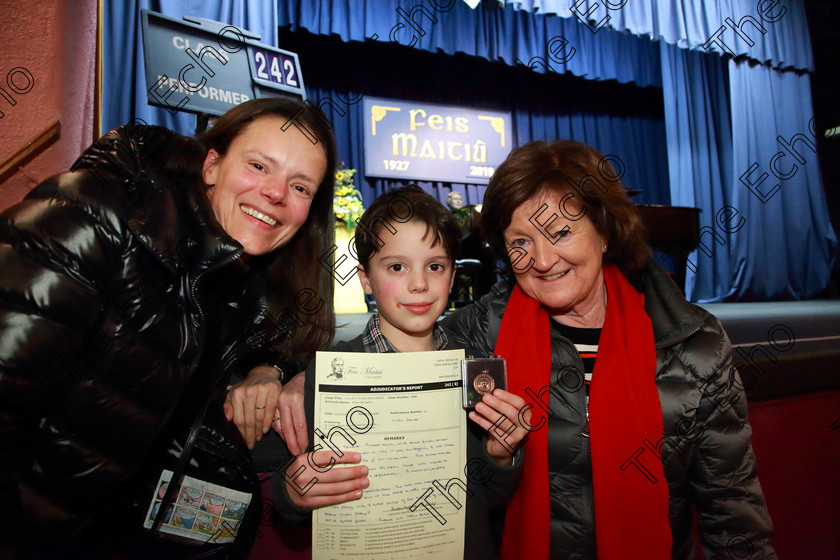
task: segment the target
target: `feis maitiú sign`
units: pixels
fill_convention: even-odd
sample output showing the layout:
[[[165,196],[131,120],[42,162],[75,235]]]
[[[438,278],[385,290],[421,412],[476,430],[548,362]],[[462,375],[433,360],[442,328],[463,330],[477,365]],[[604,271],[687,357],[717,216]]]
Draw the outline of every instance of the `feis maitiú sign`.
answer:
[[[364,98],[365,153],[366,174],[370,176],[444,182],[486,184],[498,164],[502,162],[511,149],[511,115],[504,112],[368,97]]]

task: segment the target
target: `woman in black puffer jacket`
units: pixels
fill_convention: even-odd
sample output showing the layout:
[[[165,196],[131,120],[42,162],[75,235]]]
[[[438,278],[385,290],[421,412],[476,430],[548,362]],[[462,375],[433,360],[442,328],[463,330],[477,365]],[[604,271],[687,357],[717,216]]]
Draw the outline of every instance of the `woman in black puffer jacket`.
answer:
[[[732,363],[730,343],[717,318],[687,302],[667,275],[650,258],[638,214],[617,179],[615,171],[594,149],[572,141],[534,142],[513,151],[491,178],[482,209],[482,228],[499,258],[504,260],[515,283],[501,283],[478,302],[447,317],[442,324],[456,336],[489,354],[507,357],[509,391],[531,396],[531,434],[525,448],[523,481],[508,511],[503,542],[503,558],[693,560],[697,555],[691,528],[692,509],[696,509],[702,546],[707,558],[774,559],[771,524],[758,480],[743,385]]]
[[[243,375],[260,363],[302,363],[332,340],[332,277],[316,260],[333,244],[332,197],[337,148],[325,118],[297,101],[273,98],[250,101],[230,110],[197,140],[178,136],[163,128],[131,125],[111,131],[85,152],[71,172],[52,177],[34,188],[24,200],[0,215],[0,518],[0,556],[57,558],[142,557],[145,553],[127,546],[128,534],[143,533],[125,508],[136,507],[144,517],[152,496],[140,495],[150,476],[155,484],[170,441],[207,410],[207,418],[222,415],[221,402],[232,374]],[[248,456],[235,428],[226,445]],[[148,555],[166,556],[165,544]]]

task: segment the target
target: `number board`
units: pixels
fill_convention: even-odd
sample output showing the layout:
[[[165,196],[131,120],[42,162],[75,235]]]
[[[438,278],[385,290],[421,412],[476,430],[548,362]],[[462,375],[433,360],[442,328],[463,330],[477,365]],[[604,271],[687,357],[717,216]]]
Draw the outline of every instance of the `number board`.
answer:
[[[193,18],[183,21],[148,10],[141,10],[148,103],[164,107],[172,112],[179,110],[218,115],[249,99],[281,95],[291,95],[305,98],[305,88],[297,54],[259,43],[259,36],[233,26],[207,19]]]
[[[269,87],[285,86],[292,89],[300,88],[298,73],[297,55],[278,50],[271,50],[253,45],[248,45],[248,58],[250,65],[252,79],[258,84]]]
[[[368,176],[460,183],[487,184],[497,165],[503,161],[511,149],[511,115],[505,112],[368,97],[363,102],[365,132],[364,137],[365,171]]]

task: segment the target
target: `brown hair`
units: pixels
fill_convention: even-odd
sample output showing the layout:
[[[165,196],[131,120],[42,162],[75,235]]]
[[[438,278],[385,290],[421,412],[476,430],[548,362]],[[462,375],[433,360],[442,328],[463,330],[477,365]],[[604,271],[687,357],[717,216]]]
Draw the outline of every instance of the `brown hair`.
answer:
[[[385,243],[379,235],[386,228],[393,236],[398,230],[394,223],[420,222],[426,225],[426,232],[424,238],[431,233],[434,239],[433,246],[441,243],[453,266],[460,247],[461,230],[452,213],[441,203],[417,185],[408,185],[385,192],[376,199],[361,217],[355,238],[355,247],[360,264],[367,270],[369,262],[379,248]]]
[[[651,253],[646,241],[642,222],[636,207],[629,199],[620,181],[620,175],[608,159],[594,149],[584,144],[568,140],[558,140],[551,143],[540,141],[532,142],[512,151],[491,177],[482,206],[482,231],[497,257],[505,262],[510,277],[514,278],[504,241],[503,233],[511,223],[512,215],[520,205],[546,191],[552,191],[573,201],[578,210],[575,214],[567,213],[565,203],[558,211],[564,217],[573,221],[587,216],[608,245],[604,260],[615,263],[626,276],[643,268]]]
[[[224,157],[232,142],[250,124],[259,118],[272,117],[283,119],[282,130],[289,134],[303,134],[314,144],[319,144],[325,153],[327,162],[324,176],[311,203],[307,219],[291,241],[275,252],[267,281],[269,309],[276,317],[290,312],[304,323],[301,327],[298,322],[289,337],[280,341],[280,350],[290,352],[293,360],[309,360],[314,356],[314,352],[326,348],[333,339],[335,328],[333,281],[330,271],[319,263],[318,258],[330,250],[334,241],[333,197],[337,155],[337,149],[330,122],[317,107],[306,105],[292,98],[273,97],[251,100],[234,107],[218,119],[211,128],[197,138],[205,147],[205,153],[212,148]],[[310,311],[297,310],[303,290],[312,290],[324,303]],[[309,292],[306,302],[313,297]]]

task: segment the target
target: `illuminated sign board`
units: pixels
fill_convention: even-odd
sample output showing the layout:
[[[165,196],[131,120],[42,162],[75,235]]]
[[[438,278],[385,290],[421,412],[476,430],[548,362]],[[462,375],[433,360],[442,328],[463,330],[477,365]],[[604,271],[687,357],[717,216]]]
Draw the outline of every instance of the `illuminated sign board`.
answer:
[[[481,184],[487,184],[496,166],[502,162],[511,150],[511,115],[504,112],[366,97],[363,102],[365,132],[364,136],[365,170],[368,176],[429,181]]]
[[[201,18],[186,18],[182,21],[147,10],[142,10],[142,26],[148,101],[151,105],[162,106],[173,114],[179,110],[220,116],[234,106],[250,99],[281,95],[290,95],[305,98],[305,89],[297,54],[258,43],[259,36],[233,26]]]

